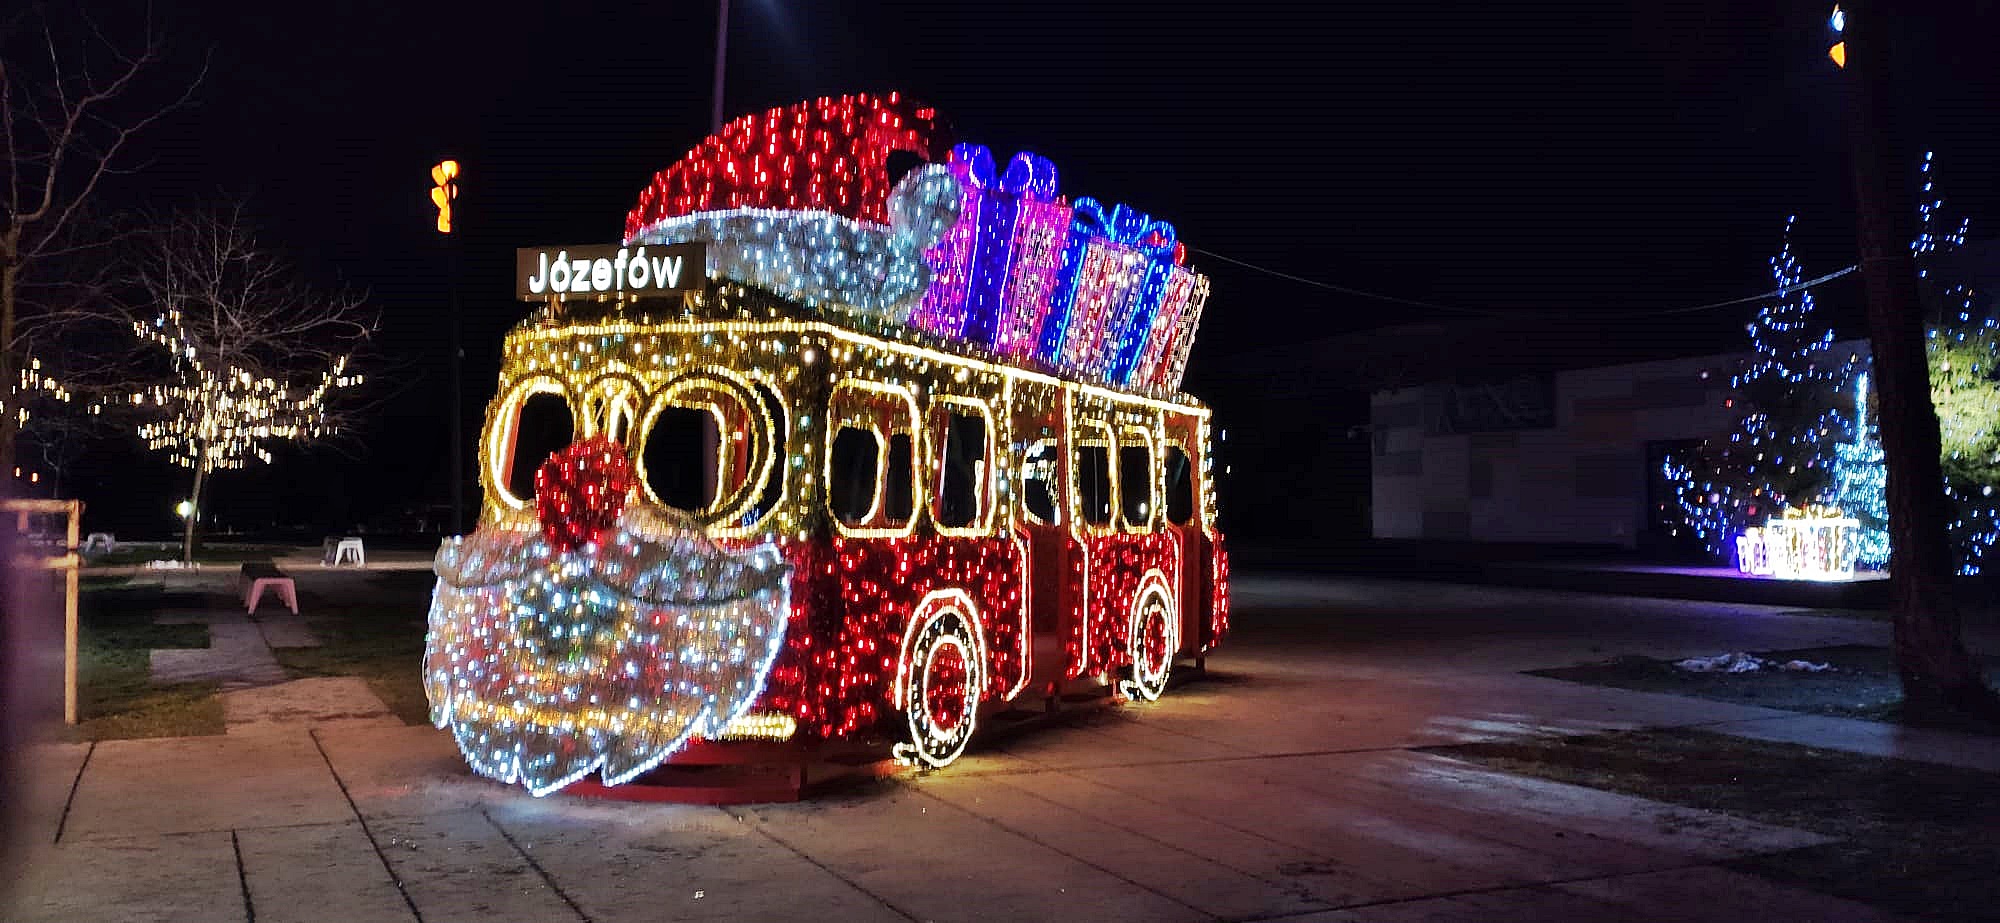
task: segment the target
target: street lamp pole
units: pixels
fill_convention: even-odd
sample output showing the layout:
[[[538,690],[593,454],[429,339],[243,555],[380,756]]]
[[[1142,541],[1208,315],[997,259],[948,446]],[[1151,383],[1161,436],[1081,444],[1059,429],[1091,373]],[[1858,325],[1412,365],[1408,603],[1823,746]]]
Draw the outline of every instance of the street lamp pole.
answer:
[[[726,67],[728,25],[730,5],[729,0],[718,0],[718,14],[715,44],[715,58],[712,95],[712,124],[717,130],[724,124],[724,90]]]
[[[447,159],[435,165],[430,172],[434,181],[431,198],[438,211],[437,229],[444,238],[449,296],[450,371],[449,456],[449,485],[452,511],[451,532],[462,533],[464,523],[462,416],[462,353],[461,312],[458,285],[458,248],[455,236],[453,203],[457,195],[458,162]]]

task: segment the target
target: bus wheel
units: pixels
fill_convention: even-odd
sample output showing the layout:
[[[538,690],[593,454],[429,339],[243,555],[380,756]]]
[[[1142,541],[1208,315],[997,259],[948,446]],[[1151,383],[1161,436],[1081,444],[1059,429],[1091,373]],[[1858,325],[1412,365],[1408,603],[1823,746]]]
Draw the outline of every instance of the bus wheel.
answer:
[[[907,718],[909,743],[897,747],[898,757],[935,769],[950,764],[961,755],[974,730],[977,709],[984,683],[984,663],[967,613],[954,606],[940,609],[923,624],[906,650],[905,673],[901,706]]]
[[[1134,607],[1128,633],[1131,663],[1131,678],[1122,685],[1127,697],[1147,701],[1156,701],[1165,689],[1178,647],[1177,620],[1167,596],[1158,586],[1148,585],[1143,589]]]

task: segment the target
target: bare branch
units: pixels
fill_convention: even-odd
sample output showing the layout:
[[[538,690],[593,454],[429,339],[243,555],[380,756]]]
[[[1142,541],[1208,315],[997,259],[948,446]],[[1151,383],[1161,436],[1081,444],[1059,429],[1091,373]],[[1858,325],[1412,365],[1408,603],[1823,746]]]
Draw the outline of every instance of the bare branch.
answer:
[[[306,285],[286,262],[261,247],[240,203],[218,211],[181,213],[163,220],[142,246],[132,271],[135,289],[144,295],[128,317],[129,329],[153,348],[157,379],[128,398],[146,411],[136,431],[150,448],[167,452],[173,461],[198,472],[242,467],[252,460],[271,460],[271,448],[280,443],[314,443],[334,435],[350,423],[350,391],[362,381],[350,368],[353,354],[374,332],[375,319],[361,297],[350,292],[324,293]]]

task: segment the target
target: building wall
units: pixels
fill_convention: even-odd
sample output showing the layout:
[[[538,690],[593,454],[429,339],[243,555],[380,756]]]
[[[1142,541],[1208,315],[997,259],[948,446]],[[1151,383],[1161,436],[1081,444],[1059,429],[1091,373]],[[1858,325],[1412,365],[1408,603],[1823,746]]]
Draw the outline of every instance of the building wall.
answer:
[[[1444,382],[1374,393],[1371,398],[1372,460],[1372,532],[1378,538],[1523,542],[1601,543],[1634,548],[1648,528],[1649,442],[1699,439],[1728,432],[1738,413],[1724,405],[1729,379],[1741,357],[1724,355],[1554,373],[1510,392],[1527,396],[1519,413],[1466,414],[1449,408],[1466,406],[1467,387]]]

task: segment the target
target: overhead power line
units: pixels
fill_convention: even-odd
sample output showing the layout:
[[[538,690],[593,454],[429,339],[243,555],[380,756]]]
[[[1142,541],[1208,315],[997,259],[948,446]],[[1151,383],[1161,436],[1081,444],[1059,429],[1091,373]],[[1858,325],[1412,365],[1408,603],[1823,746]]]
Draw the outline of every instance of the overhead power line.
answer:
[[[1701,312],[1780,297],[1828,283],[1857,271],[1859,265],[1851,265],[1809,280],[1744,297],[1690,306],[1632,311],[1609,311],[1590,309],[1573,309],[1567,310],[1474,308],[1434,303],[1348,287],[1292,274],[1251,263],[1203,248],[1189,247],[1194,252],[1250,270],[1310,286],[1352,296],[1452,313],[1504,318],[1517,318],[1539,316],[1570,316],[1583,313],[1593,317],[1651,317]]]

